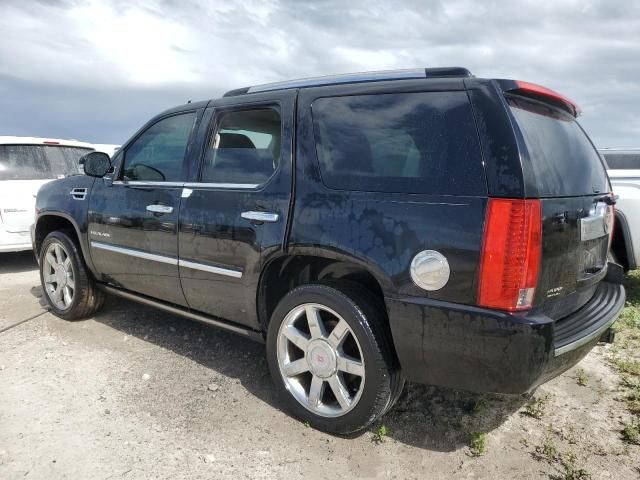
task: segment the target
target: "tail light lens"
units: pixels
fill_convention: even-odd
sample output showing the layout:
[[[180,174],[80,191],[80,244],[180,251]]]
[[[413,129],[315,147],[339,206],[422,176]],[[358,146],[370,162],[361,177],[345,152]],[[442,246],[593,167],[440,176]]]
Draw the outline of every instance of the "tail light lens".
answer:
[[[541,250],[541,232],[542,228],[541,205],[540,200],[508,199],[492,199],[488,202],[481,260],[478,302],[481,306],[509,311],[515,311],[531,309],[538,278]]]

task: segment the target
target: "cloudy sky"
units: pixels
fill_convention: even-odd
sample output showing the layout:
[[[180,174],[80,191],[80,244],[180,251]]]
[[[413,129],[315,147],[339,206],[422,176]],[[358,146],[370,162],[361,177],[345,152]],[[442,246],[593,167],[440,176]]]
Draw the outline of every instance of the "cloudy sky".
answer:
[[[429,66],[467,66],[476,76],[521,79],[546,85],[574,99],[583,109],[582,123],[599,147],[640,147],[640,1],[577,0],[495,1],[454,0],[438,1],[379,1],[209,0],[0,0],[0,134],[74,138],[101,143],[122,143],[151,115],[177,104],[216,97],[231,88],[292,78],[358,71]]]

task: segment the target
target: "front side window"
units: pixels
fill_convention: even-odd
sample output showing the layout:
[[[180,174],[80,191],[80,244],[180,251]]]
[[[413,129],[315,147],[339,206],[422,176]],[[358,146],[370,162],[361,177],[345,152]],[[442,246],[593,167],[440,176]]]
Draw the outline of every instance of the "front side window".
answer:
[[[125,153],[123,174],[121,179],[129,181],[136,181],[173,182],[183,180],[183,163],[189,139],[196,116],[195,111],[165,118],[157,122],[149,128],[128,147]]]
[[[274,173],[280,160],[281,140],[281,119],[278,111],[272,108],[259,108],[259,109],[223,112],[218,118],[218,127],[211,136],[208,142],[201,178],[202,182],[210,183],[253,184],[257,185],[265,183]]]
[[[328,187],[345,190],[460,195],[481,195],[487,193],[480,150],[471,108],[465,92],[421,92],[417,93],[385,94],[318,98],[312,105],[317,152],[323,181]]]
[[[66,175],[81,174],[81,169],[79,163],[80,157],[94,150],[88,148],[47,145],[0,145],[0,180],[20,180],[51,179]]]

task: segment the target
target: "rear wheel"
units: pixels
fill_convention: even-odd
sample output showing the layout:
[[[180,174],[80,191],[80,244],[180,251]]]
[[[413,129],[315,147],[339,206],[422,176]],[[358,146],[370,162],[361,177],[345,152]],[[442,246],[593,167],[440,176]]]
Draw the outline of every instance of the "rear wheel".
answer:
[[[346,434],[363,429],[388,410],[399,396],[404,383],[392,349],[384,309],[370,293],[356,285],[347,284],[314,284],[298,287],[290,292],[279,304],[273,314],[267,337],[267,354],[271,373],[291,412],[314,427],[331,433]]]
[[[42,287],[51,310],[55,315],[68,320],[74,320],[88,317],[92,315],[103,305],[104,293],[98,289],[94,281],[90,276],[75,243],[68,234],[62,231],[55,231],[48,234],[42,245],[40,253],[40,274]]]

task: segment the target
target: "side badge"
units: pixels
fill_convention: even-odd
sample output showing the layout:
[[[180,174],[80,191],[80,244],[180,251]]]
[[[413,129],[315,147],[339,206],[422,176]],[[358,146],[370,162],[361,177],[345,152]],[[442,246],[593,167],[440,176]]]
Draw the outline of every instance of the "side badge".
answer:
[[[450,268],[446,257],[437,251],[433,250],[426,250],[417,254],[413,259],[411,263],[410,270],[411,277],[414,283],[419,287],[425,290],[430,291],[438,290],[445,286],[449,279],[450,275]]]

